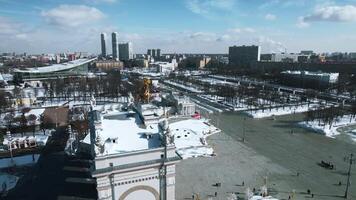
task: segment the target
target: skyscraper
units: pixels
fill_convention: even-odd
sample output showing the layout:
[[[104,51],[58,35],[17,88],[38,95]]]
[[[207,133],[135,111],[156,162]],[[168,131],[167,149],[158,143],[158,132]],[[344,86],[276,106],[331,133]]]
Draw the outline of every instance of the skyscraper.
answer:
[[[112,35],[112,55],[114,60],[118,60],[119,56],[118,45],[118,34],[117,32],[113,32]]]
[[[157,49],[156,52],[156,57],[159,58],[160,58],[161,54],[161,49]]]
[[[152,56],[152,50],[150,49],[147,50],[147,55]]]
[[[106,33],[101,33],[101,55],[102,57],[106,57]]]
[[[121,61],[125,61],[133,59],[133,52],[132,43],[130,42],[126,43],[119,44],[119,50],[120,54],[119,52],[120,59]]]

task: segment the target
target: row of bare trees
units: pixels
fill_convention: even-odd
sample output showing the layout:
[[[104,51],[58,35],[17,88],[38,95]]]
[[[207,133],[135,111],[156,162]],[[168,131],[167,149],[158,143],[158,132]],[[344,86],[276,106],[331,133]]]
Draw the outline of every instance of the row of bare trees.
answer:
[[[46,92],[46,96],[51,100],[55,98],[59,98],[63,100],[90,100],[91,96],[95,96],[96,98],[105,97],[115,98],[119,97],[123,90],[121,83],[121,75],[119,71],[110,71],[106,76],[86,77],[72,77],[64,79],[56,79],[48,80],[44,82],[44,88]]]

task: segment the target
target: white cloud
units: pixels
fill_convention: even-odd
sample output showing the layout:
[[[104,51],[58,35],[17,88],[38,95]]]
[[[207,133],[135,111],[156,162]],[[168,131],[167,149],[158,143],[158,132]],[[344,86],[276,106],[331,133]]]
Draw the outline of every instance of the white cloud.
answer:
[[[73,27],[96,22],[101,19],[105,17],[105,16],[101,11],[94,7],[91,7],[83,5],[61,5],[57,7],[47,11],[42,11],[41,14],[45,19],[47,22],[53,25],[56,25],[64,27]]]
[[[19,32],[20,24],[17,23],[8,18],[4,17],[1,17],[0,15],[0,34],[15,34]]]
[[[303,17],[299,17],[296,25],[298,28],[306,28],[310,26],[310,24],[309,23],[305,21]]]
[[[92,3],[96,4],[103,3],[115,3],[119,1],[117,0],[83,0],[87,3]]]
[[[202,15],[208,17],[208,14],[214,13],[218,11],[227,11],[232,9],[236,2],[236,0],[185,0],[185,4],[188,9],[194,13]]]
[[[276,15],[270,14],[271,13],[267,14],[266,14],[264,18],[267,20],[272,21],[277,19]]]
[[[347,5],[343,6],[325,6],[316,8],[314,12],[312,14],[302,17],[302,20],[305,22],[321,21],[342,22],[355,22],[356,20],[356,6],[350,5]]]
[[[255,33],[256,31],[255,29],[248,27],[244,27],[246,28],[238,28],[228,29],[227,31],[231,33],[237,33],[235,34],[246,33]]]

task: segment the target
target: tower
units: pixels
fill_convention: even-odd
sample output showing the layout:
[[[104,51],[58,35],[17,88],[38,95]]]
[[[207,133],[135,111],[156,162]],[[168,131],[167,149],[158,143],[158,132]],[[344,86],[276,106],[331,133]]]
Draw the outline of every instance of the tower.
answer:
[[[101,55],[102,57],[106,57],[107,56],[106,53],[106,33],[101,33]]]
[[[114,60],[118,60],[119,56],[118,45],[118,34],[117,32],[113,32],[112,35],[112,56]]]

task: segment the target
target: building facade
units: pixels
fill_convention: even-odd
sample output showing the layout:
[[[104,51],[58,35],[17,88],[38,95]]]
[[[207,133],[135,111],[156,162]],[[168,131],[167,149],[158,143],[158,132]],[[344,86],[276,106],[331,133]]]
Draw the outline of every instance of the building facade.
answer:
[[[123,200],[139,200],[143,199],[148,200],[159,200],[164,199],[171,200],[175,200],[175,165],[181,158],[176,154],[174,146],[167,146],[167,159],[163,159],[164,147],[140,151],[126,153],[107,156],[97,157],[95,159],[95,170],[93,174],[97,181],[98,200],[110,200],[114,199]]]
[[[14,72],[14,77],[17,81],[28,80],[36,80],[56,78],[62,78],[72,76],[78,76],[87,75],[89,66],[91,62],[92,62],[97,59],[95,58],[91,59],[79,59],[65,63],[57,64],[52,65],[44,67],[40,67],[21,69],[15,69]]]
[[[112,35],[112,56],[114,60],[118,60],[119,58],[118,42],[118,34],[117,32],[113,32]]]
[[[230,65],[234,65],[242,67],[250,66],[251,64],[252,63],[260,61],[260,57],[261,51],[260,46],[256,46],[252,45],[254,46],[235,46],[229,47],[229,63]]]
[[[101,55],[102,57],[106,57],[107,56],[106,51],[106,35],[105,33],[101,33]]]
[[[119,44],[119,51],[120,53],[119,58],[121,61],[125,61],[132,60],[133,58],[133,50],[132,43],[130,42],[126,43]]]

